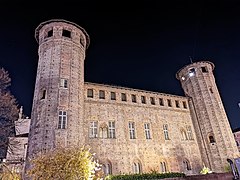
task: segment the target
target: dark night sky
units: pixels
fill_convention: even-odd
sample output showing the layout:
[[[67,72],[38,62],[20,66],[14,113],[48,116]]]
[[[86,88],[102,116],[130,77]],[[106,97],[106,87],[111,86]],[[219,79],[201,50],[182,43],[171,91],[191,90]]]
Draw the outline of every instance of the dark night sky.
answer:
[[[38,58],[38,45],[34,37],[34,30],[41,22],[52,19],[63,19],[77,23],[87,31],[90,37],[90,45],[86,52],[85,69],[85,81],[114,85],[178,95],[184,95],[179,83],[174,74],[185,65],[190,63],[189,55],[194,61],[203,60],[208,60],[214,63],[216,67],[214,72],[219,90],[232,128],[240,127],[239,119],[240,115],[240,109],[237,105],[240,101],[240,87],[239,83],[240,77],[240,0],[213,0],[203,1],[168,0],[164,1],[154,0],[137,1],[131,5],[130,1],[113,1],[109,4],[104,1],[78,0],[80,1],[70,1],[63,2],[59,1],[55,6],[39,2],[32,6],[21,2],[16,4],[6,3],[0,3],[0,67],[4,67],[9,73],[12,80],[11,90],[20,105],[24,105],[24,112],[27,116],[31,116],[31,109]]]

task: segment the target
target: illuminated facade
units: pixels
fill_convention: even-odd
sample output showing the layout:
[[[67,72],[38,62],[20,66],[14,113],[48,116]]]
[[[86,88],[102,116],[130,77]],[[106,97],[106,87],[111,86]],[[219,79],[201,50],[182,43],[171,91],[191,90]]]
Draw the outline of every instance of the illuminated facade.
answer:
[[[217,88],[213,74],[214,65],[208,61],[195,62],[184,67],[177,73],[177,77],[180,81],[187,97],[142,90],[84,82],[84,67],[85,53],[90,41],[87,32],[77,24],[62,19],[54,19],[40,24],[36,29],[35,37],[39,45],[39,58],[31,117],[31,124],[29,136],[27,157],[32,157],[35,153],[48,151],[59,146],[76,146],[89,145],[103,166],[105,174],[115,174],[149,172],[153,170],[160,172],[183,172],[187,174],[198,174],[204,164],[216,172],[223,172],[227,163],[226,159],[236,157],[239,153]]]

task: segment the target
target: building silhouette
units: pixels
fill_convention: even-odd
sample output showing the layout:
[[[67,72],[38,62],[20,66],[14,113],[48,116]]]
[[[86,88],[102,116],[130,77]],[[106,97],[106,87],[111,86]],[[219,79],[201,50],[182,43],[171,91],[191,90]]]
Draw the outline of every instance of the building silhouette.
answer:
[[[87,82],[84,81],[84,69],[85,53],[90,41],[89,36],[85,30],[75,23],[60,19],[53,19],[42,23],[36,28],[35,37],[39,45],[38,53],[39,58],[32,109],[30,130],[28,142],[27,157],[31,158],[36,153],[49,151],[61,146],[66,147],[89,145],[102,165],[105,174],[117,174],[149,172],[153,170],[160,172],[183,172],[187,174],[198,174],[203,165],[207,166],[214,172],[223,172],[228,163],[226,158],[236,158],[239,154],[213,75],[214,63],[207,61],[199,61],[186,65],[175,74],[181,84],[186,96],[180,96],[169,94]]]

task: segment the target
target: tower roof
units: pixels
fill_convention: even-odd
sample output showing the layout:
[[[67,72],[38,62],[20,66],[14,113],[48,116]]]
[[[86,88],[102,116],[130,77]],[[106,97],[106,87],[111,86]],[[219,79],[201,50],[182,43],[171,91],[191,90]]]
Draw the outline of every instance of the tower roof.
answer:
[[[62,22],[73,25],[78,28],[83,32],[86,37],[86,47],[88,47],[90,43],[90,39],[88,34],[87,33],[84,28],[83,28],[77,24],[63,19],[50,19],[52,20],[45,21],[39,24],[37,28],[35,30],[35,38],[38,43],[39,41],[39,32],[42,27],[47,24],[55,22]]]
[[[198,62],[194,62],[190,64],[188,64],[183,67],[179,70],[178,71],[176,74],[176,78],[179,79],[178,75],[181,71],[187,67],[194,65],[203,63],[207,63],[211,65],[213,70],[215,67],[215,66],[212,62],[208,61],[196,61]]]

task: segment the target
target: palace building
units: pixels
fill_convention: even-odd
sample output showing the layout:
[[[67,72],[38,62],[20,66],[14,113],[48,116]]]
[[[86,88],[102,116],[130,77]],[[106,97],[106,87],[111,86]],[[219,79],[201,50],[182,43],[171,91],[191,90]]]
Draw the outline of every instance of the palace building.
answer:
[[[224,168],[228,165],[227,158],[234,158],[239,156],[239,152],[214,78],[214,63],[203,60],[186,65],[175,74],[182,86],[185,96],[181,96],[156,92],[102,84],[98,84],[84,81],[84,68],[85,54],[90,42],[89,36],[83,28],[75,23],[60,19],[53,19],[42,23],[36,28],[35,37],[39,45],[38,54],[39,56],[34,95],[33,99],[30,130],[28,140],[27,157],[32,157],[35,153],[46,152],[60,146],[67,147],[89,145],[102,165],[105,174],[124,174],[156,171],[161,172],[183,172],[187,174],[198,174],[204,165],[208,167],[215,172],[224,172]]]

